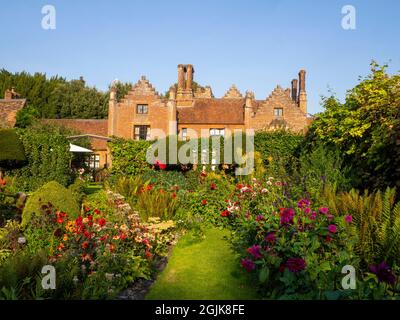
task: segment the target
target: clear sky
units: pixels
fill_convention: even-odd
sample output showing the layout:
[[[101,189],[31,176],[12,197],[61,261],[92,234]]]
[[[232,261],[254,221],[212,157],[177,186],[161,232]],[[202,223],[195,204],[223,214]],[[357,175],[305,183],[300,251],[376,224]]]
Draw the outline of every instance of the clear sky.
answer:
[[[165,92],[177,79],[177,64],[190,62],[195,68],[195,80],[202,85],[210,85],[217,97],[222,96],[231,84],[236,84],[242,93],[249,89],[254,91],[257,99],[265,99],[277,84],[287,88],[302,67],[307,70],[307,86],[310,113],[321,111],[320,96],[327,95],[329,88],[342,98],[347,90],[356,84],[359,77],[368,74],[370,61],[374,59],[381,63],[390,63],[390,73],[400,71],[400,1],[396,0],[348,0],[344,1],[330,0],[228,0],[177,1],[71,0],[0,0],[0,67],[12,71],[46,72],[49,76],[58,74],[69,79],[84,77],[89,85],[105,90],[113,79],[135,82],[145,74],[159,92]],[[54,5],[56,9],[56,30],[42,30],[42,7],[47,4]],[[356,30],[344,30],[341,25],[343,6],[349,4],[356,8]]]

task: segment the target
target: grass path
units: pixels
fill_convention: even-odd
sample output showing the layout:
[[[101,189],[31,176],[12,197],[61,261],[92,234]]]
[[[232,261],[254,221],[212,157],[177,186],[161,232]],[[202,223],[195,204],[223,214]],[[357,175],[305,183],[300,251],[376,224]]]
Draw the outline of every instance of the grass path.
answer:
[[[211,228],[206,231],[206,236],[205,240],[191,244],[189,235],[182,237],[174,249],[167,266],[159,276],[146,297],[149,300],[170,300],[174,299],[181,300],[207,300],[205,299],[216,300],[257,299],[256,290],[249,282],[248,276],[240,267],[237,258],[231,249],[228,241],[225,237],[229,235],[228,231],[215,228]]]

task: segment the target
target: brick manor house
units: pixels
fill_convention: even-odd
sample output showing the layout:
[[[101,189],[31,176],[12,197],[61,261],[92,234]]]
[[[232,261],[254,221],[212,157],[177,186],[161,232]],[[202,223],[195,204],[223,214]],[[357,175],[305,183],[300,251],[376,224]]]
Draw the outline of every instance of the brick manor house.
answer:
[[[157,129],[161,129],[166,134],[176,134],[182,139],[189,139],[197,135],[224,135],[227,130],[232,131],[236,129],[272,130],[283,128],[298,132],[304,132],[311,120],[307,114],[306,74],[305,70],[300,70],[298,79],[291,80],[291,88],[284,89],[278,85],[265,100],[256,100],[253,91],[247,91],[244,95],[233,85],[222,98],[214,97],[211,87],[198,87],[193,91],[194,65],[180,65],[178,67],[178,77],[177,86],[172,86],[167,97],[159,95],[149,81],[143,76],[120,101],[117,101],[117,92],[115,87],[111,89],[109,102],[108,119],[101,120],[93,119],[47,119],[46,122],[52,123],[74,129],[83,135],[91,138],[93,153],[90,157],[89,165],[94,168],[100,168],[110,164],[111,160],[107,149],[107,141],[112,135],[129,139],[141,140],[157,138]],[[8,105],[12,102],[8,99],[3,101]],[[2,100],[0,100],[0,110],[2,107]]]

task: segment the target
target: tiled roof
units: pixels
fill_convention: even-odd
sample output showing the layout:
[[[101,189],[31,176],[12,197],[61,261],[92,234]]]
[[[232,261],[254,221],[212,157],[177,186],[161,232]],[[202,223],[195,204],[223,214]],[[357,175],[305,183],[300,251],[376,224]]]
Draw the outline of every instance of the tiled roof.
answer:
[[[0,99],[0,121],[8,123],[12,128],[15,124],[16,118],[16,113],[24,107],[26,103],[26,99]]]
[[[43,123],[48,123],[75,130],[82,134],[91,134],[93,135],[107,137],[108,133],[108,119],[43,119]],[[102,150],[107,148],[107,141],[102,139],[90,138],[92,145],[93,149]]]
[[[178,107],[178,122],[186,124],[244,124],[244,109],[245,99],[225,99],[195,99],[192,107]]]

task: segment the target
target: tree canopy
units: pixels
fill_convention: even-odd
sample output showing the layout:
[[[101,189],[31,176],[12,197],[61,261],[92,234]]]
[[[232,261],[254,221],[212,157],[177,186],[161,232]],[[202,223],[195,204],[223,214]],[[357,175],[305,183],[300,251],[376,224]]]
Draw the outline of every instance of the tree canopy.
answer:
[[[325,111],[317,115],[308,132],[308,138],[312,144],[321,143],[333,148],[337,148],[344,155],[346,164],[350,166],[353,173],[358,180],[358,186],[382,188],[386,186],[400,186],[400,74],[390,75],[386,72],[387,66],[381,66],[372,61],[371,68],[371,73],[352,89],[348,93],[343,104],[334,96],[324,98],[323,103]]]
[[[21,97],[27,99],[27,104],[33,109],[37,111],[37,115],[42,118],[106,118],[108,111],[108,102],[109,92],[102,92],[95,88],[87,86],[83,78],[67,81],[65,78],[57,76],[48,78],[46,74],[40,73],[29,74],[27,72],[13,73],[3,69],[0,72],[0,97],[3,97],[5,90],[14,87]]]

